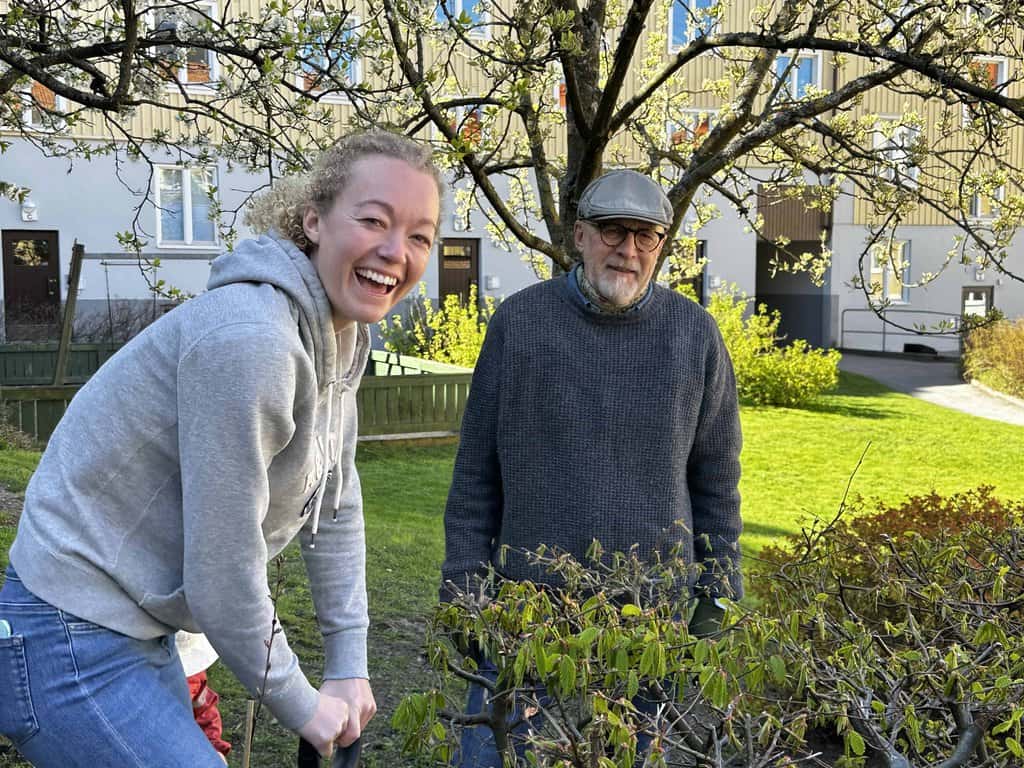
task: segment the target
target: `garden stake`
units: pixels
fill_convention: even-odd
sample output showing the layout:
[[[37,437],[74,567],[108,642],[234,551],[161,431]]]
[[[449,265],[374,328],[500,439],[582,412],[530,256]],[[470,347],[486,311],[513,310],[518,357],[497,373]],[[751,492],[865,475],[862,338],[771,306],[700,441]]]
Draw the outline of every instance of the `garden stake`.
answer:
[[[243,743],[242,764],[242,768],[250,768],[250,764],[252,748],[256,702],[250,699],[247,702],[245,728],[245,733]]]

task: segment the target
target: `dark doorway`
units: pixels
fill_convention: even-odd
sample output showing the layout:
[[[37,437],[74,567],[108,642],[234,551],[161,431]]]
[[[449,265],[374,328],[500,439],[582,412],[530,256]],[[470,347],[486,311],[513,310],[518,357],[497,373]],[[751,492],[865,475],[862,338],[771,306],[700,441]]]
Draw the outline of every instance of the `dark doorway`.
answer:
[[[442,304],[448,295],[459,295],[463,303],[468,299],[470,286],[479,284],[479,239],[464,239],[446,238],[441,241],[440,248],[439,275],[439,299]]]
[[[816,286],[806,272],[771,271],[773,259],[784,261],[792,258],[777,251],[776,245],[760,239],[757,246],[756,287],[756,304],[766,304],[769,311],[778,310],[781,316],[778,331],[782,345],[802,338],[815,347],[825,347],[830,344],[825,320],[829,315],[829,294],[825,287]],[[820,253],[821,241],[794,242],[788,246],[788,251],[795,254],[806,253]]]
[[[4,314],[6,337],[8,341],[25,340],[42,340],[56,338],[60,314],[60,265],[58,232],[38,230],[5,230],[2,234],[4,293]]]
[[[962,287],[962,316],[972,316],[985,317],[994,306],[994,286],[986,286],[966,287]]]

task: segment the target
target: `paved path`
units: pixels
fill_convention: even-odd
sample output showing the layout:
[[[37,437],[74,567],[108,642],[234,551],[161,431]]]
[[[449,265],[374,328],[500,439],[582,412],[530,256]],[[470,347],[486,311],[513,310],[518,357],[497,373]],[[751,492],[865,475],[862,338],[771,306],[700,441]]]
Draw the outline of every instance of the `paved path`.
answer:
[[[843,353],[840,365],[842,370],[866,376],[894,390],[908,394],[934,404],[990,419],[1024,427],[1024,404],[1004,398],[986,391],[975,385],[964,383],[959,377],[956,363],[937,360],[923,360],[894,356],[880,356],[860,354],[848,351]]]

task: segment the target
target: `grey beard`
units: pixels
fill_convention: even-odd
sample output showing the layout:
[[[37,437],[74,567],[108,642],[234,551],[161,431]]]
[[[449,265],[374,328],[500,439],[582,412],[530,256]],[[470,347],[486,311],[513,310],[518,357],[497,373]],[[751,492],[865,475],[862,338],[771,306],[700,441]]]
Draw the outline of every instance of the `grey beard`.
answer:
[[[628,304],[623,306],[619,306],[609,302],[603,297],[586,277],[582,263],[577,270],[577,277],[579,286],[585,297],[603,313],[612,314],[618,314],[626,312],[634,308],[642,299],[647,293],[646,289],[639,294],[638,297]]]

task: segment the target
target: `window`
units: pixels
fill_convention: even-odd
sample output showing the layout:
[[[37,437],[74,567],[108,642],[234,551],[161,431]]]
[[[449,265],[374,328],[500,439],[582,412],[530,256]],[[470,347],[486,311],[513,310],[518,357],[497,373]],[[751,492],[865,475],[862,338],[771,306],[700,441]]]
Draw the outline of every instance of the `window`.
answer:
[[[778,56],[776,60],[776,75],[783,83],[782,93],[790,99],[800,99],[807,95],[811,89],[820,89],[820,70],[818,54],[798,54],[795,59],[790,55],[784,54]]]
[[[689,146],[697,147],[710,132],[714,125],[714,116],[707,111],[693,110],[685,110],[681,122],[669,122],[668,127],[669,146],[674,149]]]
[[[669,10],[668,24],[670,32],[669,39],[669,51],[675,51],[691,42],[694,38],[709,34],[715,22],[715,17],[707,14],[714,4],[714,0],[673,0]]]
[[[918,180],[920,169],[913,161],[913,151],[920,138],[920,130],[914,127],[902,125],[895,128],[891,136],[887,136],[880,130],[876,131],[876,146],[880,161],[879,176],[891,182],[908,186],[915,186]]]
[[[476,36],[485,36],[487,32],[487,16],[481,7],[481,0],[440,0],[435,11],[435,18],[438,23],[445,26],[449,24],[449,18],[469,26],[468,34]]]
[[[324,18],[310,20],[313,41],[304,48],[300,65],[302,74],[301,86],[303,90],[314,93],[326,90],[332,91],[336,88],[335,77],[347,85],[357,85],[361,79],[361,61],[353,52],[359,20],[354,17],[348,17],[341,29],[325,29]],[[344,94],[331,92],[328,97],[343,98]]]
[[[997,218],[1000,214],[1000,204],[1004,198],[1004,187],[997,187],[990,195],[979,192],[974,194],[971,200],[969,213],[971,218],[978,220],[991,220]]]
[[[472,147],[476,147],[480,142],[483,136],[483,113],[480,107],[460,106],[453,109],[453,118],[448,124],[456,134]]]
[[[554,101],[558,106],[559,110],[563,112],[567,110],[568,97],[567,96],[567,86],[565,78],[563,76],[554,87]]]
[[[159,46],[156,53],[165,61],[168,78],[176,80],[178,84],[200,86],[214,82],[218,79],[217,60],[213,52],[200,48],[169,46]],[[155,12],[152,22],[157,33],[163,30],[175,32],[178,38],[184,38],[196,30],[203,30],[217,15],[217,6],[215,2],[201,0],[185,6],[162,8]]]
[[[64,121],[60,116],[52,114],[55,112],[60,113],[66,108],[64,99],[48,87],[36,82],[27,91],[23,92],[22,97],[24,105],[23,121],[25,125],[40,130],[61,130],[64,126]]]
[[[985,87],[999,90],[1007,81],[1007,60],[1000,58],[977,58],[969,64],[968,75],[969,79]],[[968,124],[983,114],[977,102],[964,97],[964,123]]]
[[[891,302],[905,302],[909,299],[906,284],[909,280],[909,242],[893,240],[875,244],[870,251],[870,265],[869,290],[873,298],[887,300]]]
[[[211,208],[216,191],[215,180],[215,170],[211,167],[197,167],[189,168],[164,166],[156,168],[157,246],[201,246],[208,247],[217,245],[217,229],[211,217]]]

